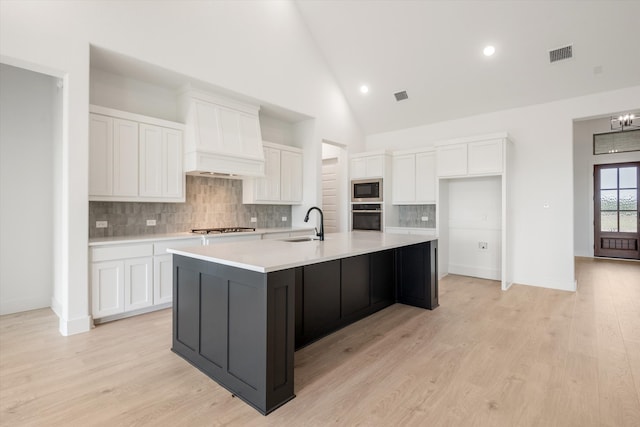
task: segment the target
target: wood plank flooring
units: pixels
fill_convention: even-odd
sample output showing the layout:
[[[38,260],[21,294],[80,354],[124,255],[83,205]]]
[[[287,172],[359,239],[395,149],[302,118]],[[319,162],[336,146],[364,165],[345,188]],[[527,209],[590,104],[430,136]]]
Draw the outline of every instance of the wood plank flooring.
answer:
[[[572,293],[517,285],[502,293],[499,282],[449,275],[440,282],[440,308],[430,311],[396,304],[295,353],[296,398],[265,418],[170,351],[171,339],[171,311],[165,310],[101,325],[88,333],[67,337],[59,336],[56,316],[48,309],[0,317],[0,426],[219,426],[328,426],[640,426],[640,263],[584,259],[576,259],[578,292]]]

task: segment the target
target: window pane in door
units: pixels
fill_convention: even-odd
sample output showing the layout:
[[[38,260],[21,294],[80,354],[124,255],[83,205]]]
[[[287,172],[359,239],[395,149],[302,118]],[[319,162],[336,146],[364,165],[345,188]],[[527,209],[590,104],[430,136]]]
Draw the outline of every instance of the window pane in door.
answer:
[[[613,189],[618,188],[617,175],[618,168],[613,168],[609,169],[602,169],[600,174],[601,176],[600,189]]]
[[[614,211],[615,212],[601,212],[601,232],[618,232],[618,226],[617,222],[618,218],[618,212]]]
[[[620,173],[620,188],[637,188],[637,167],[628,167],[619,169]],[[611,186],[606,188],[612,188]]]
[[[601,210],[618,210],[618,190],[602,190],[601,193]]]
[[[629,232],[634,233],[638,231],[637,227],[638,223],[637,212],[620,212],[620,232]]]
[[[620,204],[619,210],[637,210],[637,189],[631,189],[633,190],[626,189],[628,190],[620,190],[619,200]]]

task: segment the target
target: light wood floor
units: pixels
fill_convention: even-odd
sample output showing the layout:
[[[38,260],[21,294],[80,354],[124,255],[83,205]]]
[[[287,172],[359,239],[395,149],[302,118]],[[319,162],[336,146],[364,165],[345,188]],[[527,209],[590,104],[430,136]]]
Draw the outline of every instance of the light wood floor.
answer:
[[[440,282],[440,307],[432,312],[397,304],[334,334],[296,353],[296,398],[265,418],[171,352],[171,312],[166,310],[102,325],[88,333],[64,338],[57,333],[57,318],[47,309],[0,317],[0,425],[84,426],[93,425],[117,426],[140,425],[166,426],[259,425],[290,426],[358,425],[365,426],[640,426],[640,263],[577,259],[578,293],[573,293],[516,285],[504,293],[496,282],[451,275]]]

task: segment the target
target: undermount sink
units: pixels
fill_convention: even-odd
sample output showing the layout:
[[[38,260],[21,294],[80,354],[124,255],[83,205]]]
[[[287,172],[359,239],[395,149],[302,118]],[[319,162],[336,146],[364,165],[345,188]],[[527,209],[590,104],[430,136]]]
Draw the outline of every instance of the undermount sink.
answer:
[[[306,236],[304,237],[299,237],[287,239],[283,239],[283,241],[288,242],[304,242],[315,241],[319,241],[319,238],[312,236]]]

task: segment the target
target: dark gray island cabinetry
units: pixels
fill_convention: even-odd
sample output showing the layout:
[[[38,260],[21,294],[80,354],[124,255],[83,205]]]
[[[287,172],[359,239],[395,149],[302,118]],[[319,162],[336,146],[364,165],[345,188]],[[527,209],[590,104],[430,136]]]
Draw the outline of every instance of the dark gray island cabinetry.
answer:
[[[437,308],[437,240],[423,236],[406,236],[355,232],[330,234],[325,241],[294,242],[276,241],[239,242],[215,246],[170,250],[174,255],[173,351],[263,414],[267,414],[294,397],[294,350],[397,302],[430,309]]]

